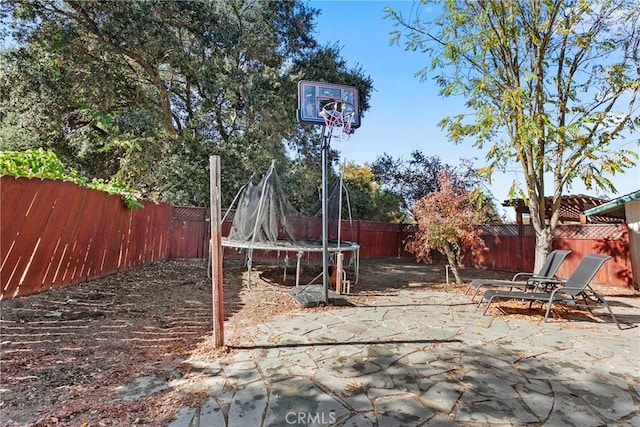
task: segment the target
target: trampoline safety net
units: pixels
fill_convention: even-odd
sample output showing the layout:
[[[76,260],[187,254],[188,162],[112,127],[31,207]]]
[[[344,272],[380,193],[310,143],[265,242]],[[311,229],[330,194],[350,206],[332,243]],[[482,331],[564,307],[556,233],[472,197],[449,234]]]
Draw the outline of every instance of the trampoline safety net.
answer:
[[[267,242],[274,242],[280,240],[296,240],[296,236],[291,235],[291,219],[300,215],[288,200],[280,184],[273,164],[268,172],[264,175],[258,185],[249,182],[239,194],[237,207],[229,235],[229,239],[238,241]]]

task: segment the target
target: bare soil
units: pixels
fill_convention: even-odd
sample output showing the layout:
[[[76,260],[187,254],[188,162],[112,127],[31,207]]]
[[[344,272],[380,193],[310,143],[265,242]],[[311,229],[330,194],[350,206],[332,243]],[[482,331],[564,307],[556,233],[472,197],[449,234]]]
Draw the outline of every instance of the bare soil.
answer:
[[[302,309],[287,295],[294,283],[294,271],[285,271],[282,266],[258,266],[252,270],[249,290],[246,268],[236,263],[225,263],[224,275],[225,349],[214,350],[212,346],[212,303],[211,284],[204,260],[172,260],[112,275],[71,287],[53,290],[41,294],[0,302],[0,426],[81,426],[140,425],[165,426],[180,407],[203,400],[205,396],[194,393],[177,395],[169,388],[140,398],[127,400],[118,394],[119,387],[141,377],[153,376],[169,380],[181,378],[187,368],[183,362],[192,356],[213,361],[247,342],[241,333],[243,326],[263,323],[278,314],[308,310],[340,310],[336,306]],[[348,301],[355,305],[369,303],[379,295],[396,295],[405,289],[465,292],[466,285],[446,284],[444,264],[424,265],[407,260],[387,259],[383,260],[366,260],[361,263],[359,284],[352,286]],[[511,273],[465,269],[462,274],[465,280],[476,278],[509,278]],[[496,313],[512,310],[511,315],[530,316],[532,311],[518,306],[501,306]],[[318,266],[306,266],[301,281],[305,285],[320,272]]]

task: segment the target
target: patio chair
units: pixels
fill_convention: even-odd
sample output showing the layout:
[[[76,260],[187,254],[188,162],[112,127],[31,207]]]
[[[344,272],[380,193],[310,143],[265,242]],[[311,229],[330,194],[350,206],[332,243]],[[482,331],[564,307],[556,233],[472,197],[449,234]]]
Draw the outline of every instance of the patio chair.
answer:
[[[473,302],[482,287],[499,287],[513,289],[534,289],[549,282],[551,278],[553,282],[557,283],[557,279],[555,275],[558,269],[571,250],[555,250],[549,253],[538,273],[533,273],[521,272],[517,273],[509,280],[485,279],[474,279],[470,284],[465,294],[467,294],[472,289],[476,289],[471,298]]]
[[[564,284],[562,284],[550,292],[535,292],[488,290],[484,293],[479,305],[486,301],[487,304],[483,312],[483,316],[487,312],[492,302],[497,299],[518,299],[530,301],[530,306],[535,302],[547,303],[547,307],[544,319],[547,322],[552,304],[559,301],[571,306],[587,308],[590,313],[593,314],[589,303],[597,303],[605,306],[619,329],[622,329],[606,300],[594,290],[590,286],[590,282],[604,263],[612,257],[606,255],[590,254],[584,257]],[[578,303],[580,298],[585,302],[582,304]]]

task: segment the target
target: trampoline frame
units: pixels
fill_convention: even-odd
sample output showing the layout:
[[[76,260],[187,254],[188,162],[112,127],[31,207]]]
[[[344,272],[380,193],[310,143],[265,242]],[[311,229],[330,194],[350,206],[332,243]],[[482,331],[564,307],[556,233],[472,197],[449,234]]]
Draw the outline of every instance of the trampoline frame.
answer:
[[[225,238],[222,238],[222,247],[246,250],[247,258],[247,286],[251,291],[251,271],[253,264],[253,250],[261,250],[269,252],[276,251],[295,252],[297,260],[296,263],[296,276],[295,287],[300,286],[300,270],[301,260],[304,253],[323,253],[323,249],[322,242],[309,240],[299,241],[289,241],[281,240],[274,242],[260,242],[242,241]],[[355,255],[355,268],[354,283],[358,283],[359,278],[360,250],[360,245],[354,242],[348,241],[340,241],[338,245],[327,245],[328,252],[333,254],[337,253],[350,252]],[[287,267],[285,264],[285,278]],[[317,276],[311,283],[316,280]]]

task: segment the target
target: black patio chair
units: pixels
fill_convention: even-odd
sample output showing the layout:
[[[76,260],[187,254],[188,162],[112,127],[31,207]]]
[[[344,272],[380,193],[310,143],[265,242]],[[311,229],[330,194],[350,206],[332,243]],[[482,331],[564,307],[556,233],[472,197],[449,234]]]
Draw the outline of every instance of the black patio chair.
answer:
[[[533,290],[550,283],[557,284],[557,280],[556,273],[563,261],[571,252],[571,250],[555,250],[549,253],[539,271],[535,273],[520,272],[515,274],[511,280],[483,279],[474,279],[470,284],[465,294],[467,294],[472,289],[476,289],[471,298],[473,302],[476,296],[483,287],[499,287],[513,289]]]
[[[556,288],[549,292],[534,292],[489,290],[484,293],[479,305],[486,301],[487,304],[483,312],[483,316],[487,312],[492,302],[497,299],[518,299],[530,301],[530,307],[535,302],[547,303],[547,307],[544,319],[547,322],[552,304],[559,301],[571,306],[587,308],[590,313],[593,314],[590,303],[597,303],[605,306],[619,329],[622,329],[606,300],[599,294],[591,288],[590,283],[597,272],[607,260],[611,258],[609,255],[589,254],[584,257],[567,280]],[[580,304],[578,299],[582,299],[584,303]]]

